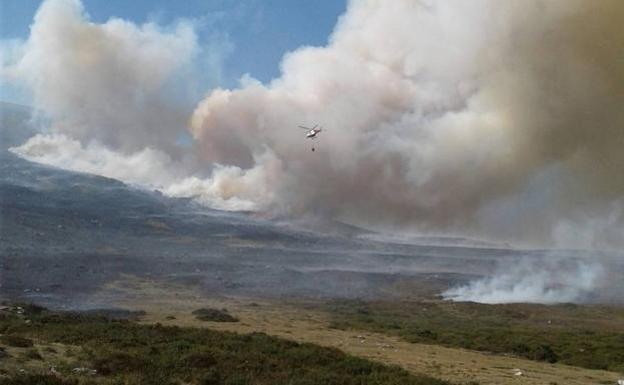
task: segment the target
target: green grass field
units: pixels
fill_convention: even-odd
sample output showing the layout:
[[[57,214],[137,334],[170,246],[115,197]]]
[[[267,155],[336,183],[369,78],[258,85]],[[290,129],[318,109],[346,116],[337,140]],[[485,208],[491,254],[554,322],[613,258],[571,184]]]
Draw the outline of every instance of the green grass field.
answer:
[[[473,303],[433,302],[377,302],[339,301],[325,306],[331,317],[331,327],[341,329],[358,329],[397,335],[410,342],[434,344],[498,353],[511,354],[534,360],[562,363],[587,368],[624,372],[624,309],[604,306],[584,306],[568,304],[552,306],[524,304],[488,305]]]
[[[130,321],[114,321],[101,317],[67,313],[56,313],[34,306],[23,306],[24,312],[8,311],[0,312],[0,342],[13,352],[23,350],[18,357],[6,356],[0,359],[0,384],[57,385],[116,384],[199,384],[203,385],[284,384],[298,385],[333,384],[347,385],[380,384],[447,385],[447,382],[424,376],[415,376],[397,367],[384,365],[348,355],[336,349],[322,347],[307,343],[299,343],[273,337],[260,333],[242,335],[203,329],[143,325]],[[57,374],[51,375],[47,369],[52,363],[39,362],[59,350],[61,346],[69,352],[54,363]],[[19,366],[5,364],[14,358],[21,366],[27,366],[29,360],[35,360],[41,371],[13,371],[7,368]]]

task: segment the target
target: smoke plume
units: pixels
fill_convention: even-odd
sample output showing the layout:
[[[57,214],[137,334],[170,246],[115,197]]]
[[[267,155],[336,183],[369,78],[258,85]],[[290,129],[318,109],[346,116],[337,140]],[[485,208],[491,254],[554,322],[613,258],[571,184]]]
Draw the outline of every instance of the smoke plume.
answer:
[[[297,216],[305,213],[326,216],[370,227],[473,236],[523,244],[593,248],[620,248],[624,246],[623,192],[624,98],[624,3],[620,1],[549,0],[473,1],[352,0],[325,47],[302,47],[284,56],[280,76],[266,85],[244,76],[238,89],[213,89],[193,112],[163,91],[171,82],[185,80],[199,49],[192,25],[184,22],[166,29],[152,24],[140,26],[116,19],[100,25],[89,22],[78,0],[47,0],[37,14],[22,56],[9,71],[32,87],[36,106],[52,120],[52,136],[35,138],[14,151],[25,157],[74,169],[97,172],[156,187],[175,196],[194,196],[206,203],[234,209],[255,209]],[[107,161],[129,164],[138,156],[157,157],[137,178],[119,174]],[[317,123],[325,126],[313,152],[296,125]],[[175,146],[179,131],[189,122],[193,145]],[[48,151],[67,155],[70,142],[81,156],[47,156]],[[37,152],[45,141],[57,142],[56,149]],[[109,151],[109,156],[88,155],[94,151]]]
[[[12,71],[12,75],[23,80],[32,91],[35,106],[46,114],[52,122],[52,129],[85,143],[95,141],[123,152],[142,149],[147,146],[167,147],[175,142],[176,136],[185,125],[188,108],[181,108],[162,91],[164,87],[179,87],[167,82],[175,75],[189,69],[193,58],[199,51],[192,25],[182,22],[166,31],[151,23],[139,26],[116,18],[100,25],[89,22],[80,2],[76,0],[54,0],[44,2],[36,14],[23,55]]]
[[[543,303],[547,304],[558,303],[581,302],[588,301],[591,295],[598,285],[599,280],[604,277],[604,270],[600,264],[588,262],[575,262],[558,258],[533,261],[526,259],[512,265],[508,264],[502,265],[493,276],[471,282],[465,286],[450,289],[442,294],[444,298],[456,301],[468,301],[493,304],[522,302],[529,303]]]

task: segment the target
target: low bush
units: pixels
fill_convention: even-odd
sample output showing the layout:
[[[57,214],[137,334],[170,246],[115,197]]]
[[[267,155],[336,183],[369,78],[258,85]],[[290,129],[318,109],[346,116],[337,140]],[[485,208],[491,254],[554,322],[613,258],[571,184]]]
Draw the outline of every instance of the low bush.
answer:
[[[225,308],[221,310],[212,308],[202,308],[194,311],[192,313],[197,319],[202,321],[223,322],[238,322],[239,319],[229,314]]]
[[[12,378],[4,378],[0,377],[0,385],[77,385],[79,384],[78,380],[72,379],[64,379],[53,375],[31,374],[22,375],[16,376]]]
[[[36,349],[28,349],[27,351],[23,352],[23,357],[30,360],[43,360],[43,358]]]
[[[13,347],[24,348],[28,348],[33,346],[34,344],[32,340],[30,339],[12,335],[3,335],[1,336],[0,337],[0,343]]]

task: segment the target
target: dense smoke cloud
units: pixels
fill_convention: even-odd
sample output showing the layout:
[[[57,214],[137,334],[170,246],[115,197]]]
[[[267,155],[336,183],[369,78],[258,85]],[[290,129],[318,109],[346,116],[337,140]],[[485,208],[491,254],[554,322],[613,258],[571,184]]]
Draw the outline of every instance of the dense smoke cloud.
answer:
[[[268,143],[285,167],[277,186],[278,206],[289,212],[318,211],[337,214],[359,223],[384,223],[390,225],[413,225],[423,231],[469,233],[513,240],[549,243],[567,227],[586,234],[576,222],[599,218],[622,198],[624,179],[620,175],[624,154],[621,150],[624,139],[624,63],[620,57],[624,44],[624,29],[618,21],[624,16],[623,2],[546,1],[476,2],[353,1],[340,21],[327,48],[303,48],[286,56],[282,65],[283,75],[267,86],[252,82],[235,91],[218,90],[201,103],[193,117],[192,131],[208,161],[234,164],[244,168],[253,166],[253,155]],[[330,128],[321,140],[319,153],[307,153],[293,127],[300,122],[320,122]],[[605,233],[581,246],[593,247],[612,239],[618,243],[623,227],[620,214]]]
[[[103,24],[91,23],[79,0],[48,0],[42,4],[35,17],[28,40],[20,48],[3,49],[3,73],[7,79],[25,83],[32,92],[34,105],[51,125],[48,129],[12,151],[31,160],[73,170],[98,174],[136,184],[160,189],[174,196],[193,196],[197,190],[197,176],[204,177],[214,171],[213,178],[201,179],[203,200],[218,208],[239,210],[256,208],[255,204],[234,195],[252,190],[251,186],[239,187],[259,177],[257,173],[247,172],[197,163],[190,145],[177,143],[184,137],[195,100],[190,100],[199,76],[197,67],[200,61],[216,63],[227,47],[211,46],[212,52],[207,52],[198,45],[194,24],[186,19],[166,28],[150,22],[141,26],[119,19],[112,19]],[[201,69],[218,75],[219,67]]]
[[[192,25],[182,22],[166,30],[154,24],[138,26],[120,19],[112,19],[102,25],[89,22],[80,2],[76,0],[54,0],[44,2],[36,14],[24,52],[11,74],[23,80],[32,91],[35,106],[44,112],[52,122],[54,131],[70,136],[84,143],[95,141],[122,151],[140,150],[147,146],[167,147],[173,143],[188,119],[188,107],[178,105],[162,91],[166,87],[179,88],[169,82],[174,75],[190,70],[192,60],[199,50]]]
[[[351,1],[325,47],[303,47],[284,56],[281,77],[266,85],[245,76],[238,90],[215,89],[196,108],[189,123],[194,142],[183,156],[174,144],[180,127],[189,119],[163,94],[162,87],[191,64],[198,48],[192,27],[183,23],[167,30],[151,25],[139,27],[117,19],[101,25],[89,23],[77,1],[49,0],[39,10],[23,55],[13,70],[33,88],[36,105],[52,119],[54,131],[79,142],[82,150],[105,148],[124,162],[148,148],[162,154],[140,181],[177,196],[196,196],[210,205],[217,201],[221,207],[265,210],[297,216],[311,213],[375,227],[400,228],[435,233],[460,234],[521,243],[589,248],[623,247],[624,215],[622,211],[624,150],[624,61],[620,58],[624,47],[624,3],[617,0],[452,1]],[[320,123],[325,127],[314,153],[296,125]],[[60,164],[37,154],[34,140],[15,150],[27,158]],[[77,160],[61,166],[82,170]]]

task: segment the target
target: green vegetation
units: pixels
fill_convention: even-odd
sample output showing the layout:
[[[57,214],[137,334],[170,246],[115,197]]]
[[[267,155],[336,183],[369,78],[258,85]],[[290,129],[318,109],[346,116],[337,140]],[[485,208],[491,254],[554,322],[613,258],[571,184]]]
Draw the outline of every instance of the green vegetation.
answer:
[[[358,329],[397,335],[410,342],[433,344],[499,353],[512,354],[534,360],[561,363],[588,368],[624,371],[624,309],[600,306],[580,306],[571,304],[552,306],[524,304],[488,305],[473,303],[431,302],[375,302],[341,301],[332,303],[326,307],[332,318],[331,326],[340,329]]]
[[[38,346],[53,343],[62,344],[64,350],[72,349],[73,353],[66,358],[71,361],[55,366],[56,374],[38,373],[32,370],[22,373],[8,371],[8,377],[0,377],[0,385],[36,384],[49,385],[124,384],[195,384],[199,385],[278,384],[306,385],[323,384],[357,385],[368,384],[449,385],[443,381],[424,376],[415,376],[398,367],[388,366],[347,355],[339,350],[285,340],[258,333],[244,335],[193,328],[167,327],[160,325],[142,325],[133,321],[113,320],[100,316],[66,313],[55,313],[39,309],[35,311],[26,310],[22,313],[0,313],[0,333],[6,336],[31,339]],[[48,362],[39,364],[48,368]]]
[[[43,360],[43,358],[36,349],[29,349],[23,352],[23,356],[25,359],[34,360]]]
[[[32,347],[33,345],[33,341],[29,339],[11,335],[2,335],[4,336],[0,336],[0,343],[13,347],[19,347],[23,348]]]
[[[77,385],[79,384],[78,380],[74,379],[64,379],[54,376],[50,375],[36,374],[27,374],[25,375],[21,375],[14,378],[8,379],[0,379],[0,384],[15,385]]]
[[[238,322],[239,319],[229,314],[225,308],[221,310],[212,308],[202,308],[192,312],[192,314],[196,316],[197,319],[202,321],[225,322]]]

